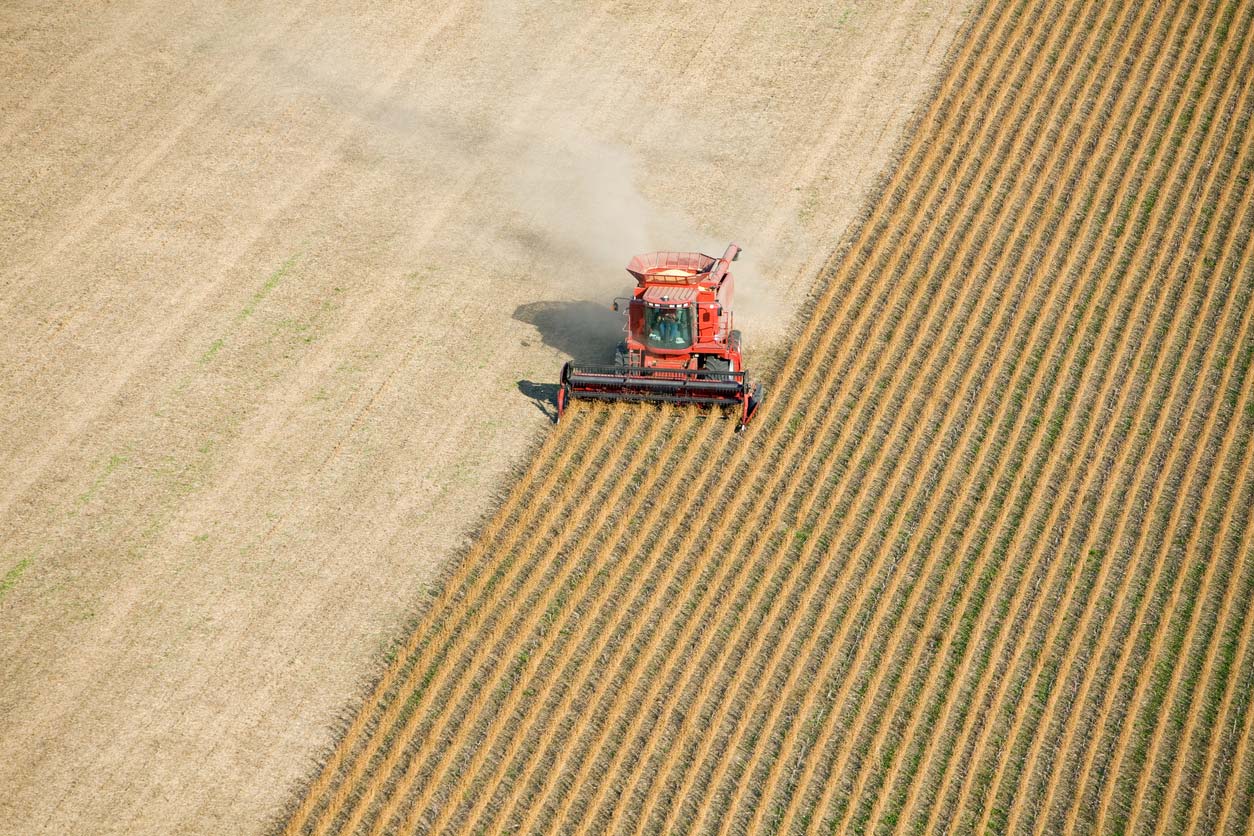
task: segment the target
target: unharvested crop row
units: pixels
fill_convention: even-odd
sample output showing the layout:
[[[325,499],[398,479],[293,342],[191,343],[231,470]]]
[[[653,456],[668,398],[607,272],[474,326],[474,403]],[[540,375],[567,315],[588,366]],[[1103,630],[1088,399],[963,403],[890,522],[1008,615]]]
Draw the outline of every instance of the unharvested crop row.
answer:
[[[1159,564],[1147,547],[1161,542],[1159,537],[1169,525],[1165,519],[1155,530],[1146,531],[1144,511],[1153,506],[1169,512],[1174,497],[1179,495],[1178,486],[1167,477],[1171,473],[1167,457],[1172,446],[1171,439],[1180,432],[1183,412],[1188,409],[1187,402],[1177,399],[1168,416],[1155,450],[1150,459],[1149,478],[1143,482],[1129,512],[1121,518],[1110,542],[1122,545],[1117,552],[1117,565],[1126,565],[1113,589],[1102,596],[1101,622],[1106,628],[1102,638],[1096,637],[1091,640],[1107,647],[1111,646],[1110,633],[1117,629],[1129,629],[1122,620],[1105,614],[1115,605],[1121,604],[1125,612],[1135,611],[1148,580],[1147,573]],[[1092,661],[1077,667],[1071,676],[1086,674],[1086,684],[1102,689],[1110,681],[1102,675],[1102,667],[1091,671]],[[1197,353],[1200,349],[1195,345],[1193,355],[1183,374],[1184,381],[1195,381],[1202,360]],[[1073,728],[1091,717],[1091,710],[1070,715]],[[1184,345],[1173,349],[1172,357],[1183,357],[1188,349]],[[1133,571],[1131,557],[1138,552],[1142,554],[1142,560],[1136,564],[1141,569]],[[1066,773],[1076,764],[1075,759],[1063,758]],[[1198,320],[1202,314],[1200,301],[1194,306],[1195,314],[1190,320]],[[1112,644],[1117,650],[1122,648],[1122,642],[1117,640]],[[1201,389],[1194,384],[1192,394],[1197,395]],[[1152,398],[1159,400],[1167,395],[1156,393]],[[1080,742],[1088,742],[1081,732]]]
[[[1204,806],[1199,816],[1197,831],[1235,834],[1250,832],[1254,813],[1254,745],[1250,742],[1254,734],[1254,668],[1254,643],[1247,643],[1242,664],[1243,668],[1230,709],[1228,740],[1221,751],[1231,753],[1231,757],[1218,759],[1207,784],[1206,799],[1210,802]]]
[[[1110,810],[1112,799],[1122,812],[1112,813],[1109,818],[1123,827],[1130,807],[1126,797],[1144,767],[1145,746],[1156,736],[1158,719],[1167,690],[1161,678],[1177,666],[1177,655],[1185,633],[1164,623],[1164,617],[1175,612],[1191,634],[1198,626],[1188,615],[1195,610],[1199,583],[1217,561],[1212,558],[1215,540],[1221,529],[1240,539],[1248,521],[1248,514],[1225,515],[1225,509],[1232,509],[1233,484],[1224,474],[1231,469],[1232,480],[1243,470],[1247,439],[1239,405],[1242,390],[1246,388],[1249,354],[1239,348],[1248,334],[1251,287],[1232,263],[1228,251],[1218,259],[1220,281],[1237,285],[1232,304],[1232,329],[1213,342],[1210,354],[1202,361],[1208,381],[1223,396],[1218,404],[1206,409],[1209,415],[1203,424],[1194,413],[1197,437],[1208,439],[1192,475],[1193,480],[1182,514],[1170,527],[1177,532],[1168,548],[1167,566],[1181,565],[1182,577],[1177,578],[1169,596],[1160,592],[1153,603],[1165,602],[1145,611],[1154,623],[1153,638],[1142,657],[1130,652],[1126,668],[1142,673],[1131,698],[1134,706],[1146,705],[1137,721],[1126,723],[1119,734],[1112,758],[1132,748],[1117,781],[1108,781],[1099,812]],[[1245,218],[1244,229],[1232,239],[1238,253],[1250,245],[1249,190],[1235,218],[1226,217],[1217,229]],[[1150,672],[1144,671],[1150,661],[1167,653]],[[1237,120],[1239,133],[1246,131],[1249,118]],[[1185,685],[1176,679],[1171,690],[1180,694]],[[1241,179],[1247,180],[1254,168],[1247,167]],[[1165,638],[1159,638],[1158,630],[1168,629]],[[1221,378],[1219,370],[1229,371],[1229,378]],[[1191,434],[1195,428],[1191,425],[1184,433]],[[1138,633],[1151,632],[1142,626]]]
[[[936,497],[946,494],[934,492],[936,483],[943,478],[948,471],[943,465],[963,460],[969,457],[959,457],[951,455],[955,446],[954,437],[960,433],[968,433],[974,425],[968,422],[966,416],[974,405],[977,394],[981,392],[987,381],[989,369],[986,362],[969,365],[964,373],[975,372],[979,384],[969,389],[967,395],[960,399],[956,397],[958,383],[966,385],[966,381],[960,377],[953,377],[938,401],[944,404],[962,403],[964,407],[961,419],[952,420],[952,426],[949,432],[945,434],[945,440],[936,452],[926,451],[929,458],[933,460],[931,471],[928,476],[920,480],[907,480],[915,483],[904,501],[905,507],[912,508],[907,513],[897,515],[892,530],[887,533],[886,542],[894,543],[890,555],[895,552],[903,554],[912,532],[920,521],[930,514],[931,503],[922,503],[917,507],[913,507],[916,492],[921,488],[926,496]],[[974,334],[966,356],[977,356],[981,354],[980,347],[993,333],[998,341],[1004,337],[1011,321],[1005,320],[996,330],[988,329],[987,313],[982,315],[975,333],[981,335],[977,340]],[[904,624],[900,617],[903,607],[896,602],[905,600],[898,596],[892,599],[895,605],[888,610],[881,610],[880,613],[888,612],[892,614],[892,621],[885,623]],[[935,420],[934,427],[927,437],[933,440],[941,436],[936,430],[941,426],[941,419],[949,417],[942,415]],[[1022,299],[1023,288],[1019,287],[1011,298],[1020,303],[1012,306],[1018,310],[1023,310]],[[879,630],[873,621],[869,628],[858,627],[858,632],[877,636]],[[917,576],[917,571],[908,568],[896,574],[897,578],[913,578]],[[912,463],[921,458],[924,451],[922,447],[911,457]],[[917,549],[918,559],[925,557],[930,548]],[[803,692],[803,697],[808,701],[813,699],[814,690]],[[897,558],[891,555],[887,561],[890,565],[896,562]],[[986,278],[982,274],[976,283],[979,287]],[[789,708],[784,716],[791,718],[794,709]],[[920,544],[931,543],[926,534]],[[1007,234],[1004,230],[997,235],[998,240]],[[947,502],[942,507],[953,508],[952,504]],[[884,640],[889,644],[894,638],[890,636]],[[848,721],[838,724],[842,727],[848,727]],[[834,680],[839,681],[845,677],[835,676]],[[839,704],[841,695],[839,693],[835,701]],[[860,647],[866,648],[870,642],[863,643]],[[856,669],[857,661],[856,657],[852,665]],[[998,398],[994,398],[993,407],[997,404]],[[858,690],[866,690],[863,686],[859,685]],[[799,728],[798,724],[793,724],[791,728]],[[814,681],[811,675],[808,685]],[[876,537],[885,537],[880,532]],[[835,658],[839,658],[841,654],[834,654]],[[780,704],[776,703],[777,714]],[[820,727],[819,734],[824,735]],[[889,518],[884,518],[886,525]],[[859,529],[854,529],[855,536]],[[920,589],[916,584],[913,589]],[[758,806],[758,813],[763,809]],[[880,668],[881,673],[886,669]],[[961,311],[959,318],[963,318]]]
[[[863,227],[825,272],[759,422],[737,437],[726,423],[667,408],[578,406],[553,434],[419,620],[289,821],[287,832],[876,832],[1242,829],[1254,767],[1248,736],[1254,675],[1251,433],[1253,149],[1249,145],[1254,8],[1239,0],[1163,5],[1014,0],[977,13],[927,114]]]
[[[682,488],[682,480],[664,480],[655,475],[652,482],[642,480],[632,501],[625,509],[614,508],[627,513],[619,514],[605,542],[613,546],[607,552],[622,550],[634,554],[652,522]],[[633,605],[624,606],[626,597],[640,581],[640,577],[631,573],[642,568],[640,561],[621,559],[615,561],[612,572],[602,569],[598,574],[603,578],[605,591],[614,590],[607,599],[602,596],[587,597],[571,604],[567,622],[560,630],[573,634],[581,619],[578,612],[595,606],[601,607],[596,623],[603,624],[614,615],[622,616],[633,611]],[[717,425],[712,422],[704,422],[700,432],[694,435],[688,432],[682,446],[671,451],[671,460],[678,469],[648,469],[658,474],[682,473],[698,462],[698,454]],[[533,722],[532,736],[547,731],[541,722],[561,715],[561,711],[521,711],[516,714],[518,720],[531,715]],[[638,521],[637,515],[646,499],[652,503],[643,525],[637,528],[624,544],[613,545]],[[569,678],[564,675],[561,679],[548,682],[546,688],[569,689]],[[569,705],[574,692],[570,690],[558,705]],[[571,662],[568,654],[553,657],[554,666],[563,660]],[[685,419],[688,430],[695,430],[695,423],[691,415]],[[659,496],[655,490],[660,480],[666,483],[665,489]],[[605,555],[605,550],[591,549],[591,555]],[[646,574],[660,571],[661,566],[653,565]],[[580,663],[588,661],[582,653],[576,656]],[[492,772],[483,779],[486,784],[496,772]],[[543,695],[541,689],[536,692],[537,699]],[[535,680],[536,687],[546,684]],[[518,741],[514,741],[516,754]],[[567,672],[573,669],[567,664]]]
[[[1160,393],[1147,401],[1143,394],[1162,373],[1164,361],[1179,357],[1179,344],[1166,353],[1161,350],[1163,338],[1176,329],[1169,319],[1156,324],[1150,337],[1151,350],[1143,363],[1158,357],[1152,369],[1143,365],[1132,379],[1131,391],[1137,393],[1135,398],[1125,398],[1125,405],[1120,412],[1111,411],[1111,443],[1098,461],[1097,471],[1104,474],[1121,473],[1129,464],[1143,461],[1144,443],[1153,432],[1140,431],[1129,445],[1129,432],[1134,426],[1155,427],[1162,409],[1145,411],[1152,404],[1162,404],[1164,396]],[[1087,499],[1084,519],[1091,521],[1097,519],[1104,520],[1095,538],[1087,521],[1084,527],[1091,535],[1072,546],[1078,556],[1088,554],[1083,583],[1077,587],[1075,580],[1059,600],[1073,600],[1081,613],[1092,600],[1082,591],[1103,586],[1111,568],[1119,564],[1107,560],[1106,544],[1111,539],[1110,522],[1125,519],[1127,490],[1123,488],[1137,471],[1133,468],[1128,474],[1110,481],[1108,490],[1102,495]],[[1147,282],[1154,287],[1165,286],[1167,290],[1166,309],[1178,313],[1181,294],[1189,296],[1196,290],[1178,282],[1168,283],[1156,280]],[[1051,762],[1051,757],[1039,757],[1042,737],[1034,738],[1027,762],[1039,766]],[[1052,670],[1069,667],[1082,645],[1072,642],[1062,663],[1050,662]],[[1072,635],[1075,616],[1068,615],[1060,626],[1066,625],[1062,636]],[[1174,269],[1174,261],[1167,261],[1160,270]],[[1051,700],[1067,690],[1051,691]],[[1143,271],[1141,281],[1145,281],[1150,277]],[[1091,569],[1098,572],[1095,576],[1088,573]],[[1065,715],[1051,711],[1057,718]]]
[[[1238,559],[1244,541],[1249,538],[1248,525],[1254,497],[1248,494],[1233,501],[1234,480],[1243,471],[1253,427],[1243,420],[1235,435],[1234,446],[1223,459],[1216,494],[1197,533],[1206,532],[1188,581],[1194,584],[1193,594],[1182,594],[1175,602],[1173,622],[1166,635],[1166,652],[1160,650],[1154,666],[1149,695],[1136,724],[1138,738],[1122,741],[1129,774],[1139,774],[1134,796],[1116,804],[1123,810],[1137,815],[1128,828],[1135,831],[1153,830],[1166,800],[1179,789],[1180,746],[1187,738],[1197,686],[1207,680],[1206,671],[1211,662],[1213,641],[1219,624],[1230,617]],[[1217,551],[1215,539],[1220,531],[1229,532]],[[1181,657],[1187,637],[1191,640],[1187,656]],[[1250,359],[1247,352],[1240,362],[1248,369]],[[1164,703],[1169,694],[1173,696],[1170,707]],[[1203,600],[1200,595],[1202,588],[1207,592]]]
[[[1011,381],[1008,377],[998,381],[998,388],[1015,392],[1009,402],[1016,405],[1014,414],[1018,419],[1005,422],[999,419],[1000,428],[995,435],[992,447],[986,447],[985,460],[1006,472],[1012,474],[1018,470],[1018,465],[1006,469],[1009,462],[1022,461],[1022,451],[1003,459],[1001,453],[1011,430],[1020,424],[1026,416],[1021,409],[1023,399],[1023,392],[1019,390],[1019,384],[1011,385]],[[977,530],[983,531],[988,529],[987,523],[975,529],[970,528],[967,522],[960,522],[956,527],[961,531],[967,531],[960,545],[955,541],[946,543],[945,552],[956,552],[971,555],[970,546],[972,533]],[[981,486],[998,483],[999,479],[995,470],[989,470],[973,482],[971,489],[975,499],[979,499],[978,492]],[[949,605],[942,618],[951,620],[951,632],[939,641],[942,648],[953,639],[952,628],[962,622],[952,620],[953,605]],[[1042,355],[1042,348],[1033,348],[1028,354],[1028,367],[1034,369],[1039,366]],[[1015,340],[1013,349],[1007,352],[1008,357],[1018,357],[1025,353],[1028,345],[1020,339]],[[974,591],[975,587],[963,580],[966,576],[965,569],[954,589],[955,593],[964,591],[968,594]],[[959,520],[971,520],[970,499]],[[1055,283],[1065,289],[1061,297],[1064,301],[1069,298],[1071,291],[1065,283]],[[1058,314],[1051,314],[1043,317],[1046,322],[1057,323]],[[1056,248],[1061,240],[1067,240],[1067,236],[1053,238],[1050,248]],[[1075,173],[1066,178],[1070,190],[1078,176]],[[969,635],[972,627],[968,624],[963,630],[964,637]],[[992,495],[1004,498],[1005,491],[1000,489]],[[1052,253],[1044,257],[1044,263],[1052,263]],[[1057,223],[1052,221],[1045,226],[1052,231]],[[1030,263],[1038,263],[1038,255],[1034,254]],[[1033,426],[1039,426],[1040,420],[1033,418]],[[1033,310],[1043,310],[1049,306],[1041,305]],[[1065,333],[1076,326],[1070,326],[1059,333]],[[1004,503],[998,499],[998,505],[1004,508]],[[917,767],[918,761],[912,757],[913,764]],[[1027,414],[1038,414],[1035,409]],[[953,666],[949,665],[947,669],[952,672]],[[1058,330],[1055,325],[1050,325],[1054,330]],[[1051,387],[1047,392],[1056,391]],[[955,606],[961,607],[965,605],[960,603]],[[956,493],[952,500],[958,499]],[[1083,145],[1091,144],[1091,140]],[[1035,398],[1029,400],[1035,402]]]
[[[562,674],[553,681],[554,700],[531,714],[531,727],[525,736],[517,739],[510,756],[502,757],[502,764],[508,761],[507,780],[498,787],[498,795],[509,789],[508,797],[488,799],[487,793],[466,816],[477,830],[490,828],[500,812],[528,806],[528,794],[535,791],[522,778],[525,769],[532,766],[531,759],[538,755],[541,759],[538,770],[550,768],[558,753],[554,744],[571,732],[569,725],[564,727],[557,720],[576,717],[575,705],[587,705],[597,686],[600,676],[616,653],[626,647],[623,638],[644,609],[652,591],[658,589],[665,570],[665,560],[645,564],[636,550],[633,559],[628,560],[626,554],[619,556],[623,570],[618,576],[616,593],[603,603],[595,620],[582,630],[582,646],[567,657]],[[711,439],[714,423],[705,421],[701,432],[673,452],[674,463],[666,472],[687,473],[697,455]],[[667,506],[668,495],[654,502],[650,517],[642,525],[646,531]],[[476,808],[483,811],[474,819]],[[673,488],[681,484],[676,479]]]
[[[1074,554],[1078,555],[1085,555],[1097,545],[1096,552],[1101,555],[1105,550],[1099,547],[1106,541],[1100,538],[1096,543],[1086,539],[1081,539],[1079,543],[1074,547]],[[1039,754],[1039,748],[1025,757],[1021,755],[1017,756],[1008,756],[1003,763],[1008,763],[1013,762],[1017,764],[1025,762],[1031,764],[1039,764],[1041,760]],[[1056,670],[1056,662],[1051,662],[1048,667],[1041,669],[1038,668],[1034,675],[1043,678],[1038,678],[1035,682],[1047,684],[1053,682],[1053,675],[1052,671]],[[1075,596],[1077,589],[1080,596],[1085,596],[1088,590],[1092,585],[1092,579],[1089,575],[1088,578],[1084,583],[1077,587],[1073,586],[1060,600],[1066,600]],[[1161,341],[1157,338],[1172,327],[1167,320],[1164,324],[1156,326],[1154,334],[1155,334],[1153,342],[1156,344]],[[1080,524],[1079,528],[1073,527],[1072,531],[1082,531],[1088,529],[1088,524],[1085,520],[1091,520],[1092,516],[1086,512],[1080,519]],[[1023,736],[1016,730],[1012,730],[1010,734],[1012,739],[1018,738],[1022,739],[1025,743],[1033,737],[1031,735]],[[1070,624],[1070,618],[1059,625],[1064,627],[1063,636],[1069,635],[1071,629]],[[1099,560],[1097,561],[1089,561],[1090,566],[1095,566],[1099,567],[1112,565]],[[1059,692],[1052,688],[1045,693],[1049,699],[1056,697]],[[1067,643],[1072,653],[1083,646],[1075,643]],[[1116,426],[1122,427],[1128,424],[1130,419],[1126,417],[1116,423]],[[1040,686],[1028,685],[1029,693],[1035,693]],[[1108,484],[1113,487],[1120,484],[1120,480],[1116,480]],[[1059,641],[1056,634],[1052,641],[1056,645]],[[1174,357],[1179,355],[1170,352],[1165,356]],[[1111,460],[1113,466],[1118,466],[1118,460]],[[1123,436],[1122,429],[1115,438]],[[1180,286],[1178,284],[1171,286],[1174,290]],[[1140,418],[1131,420],[1142,420],[1145,416],[1142,414]],[[1169,310],[1175,311],[1175,307],[1169,307]],[[1143,278],[1137,283],[1145,283]],[[1169,301],[1168,304],[1174,306],[1174,302]],[[1008,703],[1008,705],[1015,705],[1014,701]],[[1122,505],[1117,503],[1116,508],[1122,507]],[[1035,702],[1031,707],[1035,710]],[[1005,776],[999,775],[998,780]],[[1087,507],[1092,508],[1091,503]],[[1151,373],[1157,373],[1157,368],[1156,370]],[[1029,725],[1030,730],[1033,726]],[[1189,380],[1186,374],[1186,380]],[[1055,716],[1064,716],[1055,714]],[[1099,500],[1103,502],[1106,500]],[[1030,714],[1034,712],[1027,712]]]
[[[988,422],[1001,427],[995,435],[992,445],[982,444],[980,448],[982,459],[976,460],[977,468],[984,476],[973,483],[978,492],[970,498],[977,502],[983,502],[983,514],[1001,514],[1003,519],[1008,510],[1005,501],[1008,491],[998,490],[980,495],[978,490],[983,487],[996,484],[1000,481],[999,468],[1012,475],[1018,471],[1023,459],[1024,446],[1008,457],[1003,457],[1004,444],[1009,428],[1026,419],[1031,427],[1041,426],[1040,420],[1031,416],[1038,414],[1035,410],[1025,414],[1021,408],[1024,393],[1007,378],[1005,387],[999,387],[999,391],[1009,390],[1018,394],[1006,403],[1012,409],[1007,422],[1004,412],[988,413],[979,421],[983,427],[981,435],[987,432]],[[952,552],[967,555],[959,566],[951,561],[938,563],[926,589],[930,597],[922,599],[926,607],[911,624],[914,629],[906,635],[908,640],[897,648],[905,653],[922,652],[923,644],[918,638],[927,630],[932,630],[932,639],[928,644],[929,662],[944,643],[944,639],[937,643],[936,636],[942,635],[928,626],[928,616],[932,611],[926,602],[937,600],[933,597],[942,584],[950,583],[946,579],[950,562],[958,569],[958,578],[954,589],[969,593],[976,592],[977,586],[970,583],[971,556],[979,553],[979,549],[971,551],[969,538],[978,532],[984,532],[997,527],[996,523],[990,524],[986,518],[980,525],[973,528],[968,524],[977,507],[969,501],[958,518],[956,528],[967,532],[967,541],[956,549],[953,543],[948,544],[943,553]],[[839,775],[842,765],[856,769],[865,761],[862,755],[868,744],[847,747],[834,767]],[[920,548],[935,542],[936,535],[949,525],[943,515],[935,515],[918,544]],[[1036,394],[1028,392],[1026,400],[1041,408],[1056,387],[1046,378],[1047,386]],[[892,699],[891,687],[869,701],[863,702],[862,710],[866,711],[867,706],[877,701],[883,704]],[[940,624],[952,623],[954,598],[950,596],[951,605],[940,613]],[[955,481],[946,489],[954,499],[962,493],[964,481]],[[1058,333],[1056,318],[1043,316],[1041,320],[1050,324],[1050,330],[1046,334]],[[889,682],[899,682],[900,678],[897,672],[903,669],[906,663],[904,658],[893,674],[896,679]],[[839,783],[848,784],[859,779],[856,772]],[[879,730],[872,721],[867,727],[868,733],[874,732],[879,738]],[[1016,350],[1007,353],[1007,358],[1019,358],[1023,352]],[[1042,350],[1038,347],[1029,352],[1031,357],[1039,357]],[[869,687],[874,694],[878,683],[885,681],[882,677]],[[1039,362],[1033,362],[1027,367],[1034,370],[1039,366]],[[1032,439],[1029,435],[1021,438],[1021,445]],[[857,794],[860,785],[855,783],[853,792]],[[1025,347],[1026,343],[1016,341],[1016,346]],[[922,669],[914,668],[921,673],[927,670],[927,664]],[[1049,306],[1042,305],[1032,310],[1040,310]],[[882,671],[893,671],[893,668],[883,668]],[[975,449],[968,456],[975,457]],[[1011,464],[1017,461],[1019,465]]]
[[[977,589],[987,589],[991,596],[995,591],[995,603],[980,620],[963,628],[964,644],[973,636],[978,637],[975,656],[963,658],[960,669],[946,676],[943,682],[952,682],[955,677],[961,684],[961,691],[981,691],[987,681],[982,678],[977,686],[971,676],[987,676],[989,656],[998,641],[1004,648],[1008,640],[1012,645],[1022,634],[1023,612],[1038,613],[1043,599],[1039,594],[1046,573],[1059,565],[1051,547],[1038,558],[1031,549],[1024,555],[1024,543],[1040,545],[1049,540],[1040,534],[1057,524],[1066,524],[1073,502],[1074,489],[1063,491],[1069,475],[1069,468],[1058,464],[1087,461],[1087,457],[1069,456],[1054,466],[1052,474],[1045,483],[1044,494],[1051,501],[1037,504],[1038,508],[1028,525],[1021,526],[1010,543],[999,548],[1016,556],[998,590],[996,577],[972,585]],[[1137,346],[1136,329],[1106,328],[1104,346],[1094,365],[1095,373],[1090,377],[1089,392],[1080,397],[1082,403],[1109,396],[1111,389],[1122,391],[1117,373],[1105,373],[1116,347],[1129,344]],[[1105,425],[1081,409],[1069,413],[1060,431],[1063,449],[1074,450],[1090,448],[1096,443],[1095,433]],[[951,686],[943,685],[933,690],[926,713],[933,718],[927,727],[935,727],[935,717],[944,702]],[[1104,182],[1111,171],[1108,156],[1093,172],[1100,174],[1099,182]],[[1015,619],[1015,626],[1006,631],[1005,624],[1010,613],[1020,613]],[[1127,310],[1114,314],[1113,322],[1127,322]],[[1040,462],[1040,442],[1037,442],[1030,461]],[[1036,567],[1031,582],[1023,583],[1029,565]],[[922,756],[914,755],[908,761],[916,768]],[[933,737],[922,740],[925,746],[933,745]],[[1121,85],[1120,102],[1128,87]],[[1064,275],[1072,275],[1072,270],[1060,269]],[[1096,395],[1104,379],[1106,388]],[[1057,392],[1067,391],[1070,387],[1063,386]],[[1068,240],[1074,232],[1058,240]],[[1128,297],[1125,304],[1130,304],[1134,297]],[[1028,473],[1040,466],[1034,464]],[[965,705],[959,697],[959,708]],[[1082,430],[1083,438],[1075,435]],[[1040,441],[1050,437],[1048,432]],[[948,635],[942,643],[950,641]],[[1052,263],[1052,256],[1045,261]]]

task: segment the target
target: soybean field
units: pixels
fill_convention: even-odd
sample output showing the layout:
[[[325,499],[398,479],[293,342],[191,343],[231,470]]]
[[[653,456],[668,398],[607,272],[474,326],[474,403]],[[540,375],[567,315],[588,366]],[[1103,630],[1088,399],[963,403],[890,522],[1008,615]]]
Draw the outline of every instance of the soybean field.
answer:
[[[1012,0],[976,8],[952,49],[948,68],[861,221],[820,272],[754,424],[737,435],[732,422],[665,406],[579,405],[553,430],[430,604],[290,810],[285,834],[482,833],[1249,833],[1254,812],[1254,695],[1253,384],[1254,2],[1145,3]]]

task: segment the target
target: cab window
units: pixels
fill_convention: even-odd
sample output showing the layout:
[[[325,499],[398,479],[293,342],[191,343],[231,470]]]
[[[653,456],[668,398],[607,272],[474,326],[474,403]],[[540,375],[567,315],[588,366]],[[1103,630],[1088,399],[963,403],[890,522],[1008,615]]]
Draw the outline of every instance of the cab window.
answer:
[[[657,307],[647,306],[645,310],[644,341],[650,348],[675,350],[689,348],[692,343],[692,311],[690,307]]]

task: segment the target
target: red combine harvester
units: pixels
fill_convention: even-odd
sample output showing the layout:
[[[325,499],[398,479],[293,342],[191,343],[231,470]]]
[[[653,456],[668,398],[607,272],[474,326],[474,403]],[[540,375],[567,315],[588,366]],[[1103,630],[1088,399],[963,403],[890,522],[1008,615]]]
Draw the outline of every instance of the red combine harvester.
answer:
[[[558,397],[559,419],[569,399],[586,399],[667,402],[737,408],[741,427],[751,419],[762,398],[762,384],[751,384],[743,368],[740,332],[732,329],[733,278],[729,271],[741,248],[733,242],[719,259],[696,252],[655,252],[633,257],[626,268],[638,283],[631,298],[614,300],[614,310],[627,306],[626,338],[617,348],[614,366],[566,363],[562,369]]]

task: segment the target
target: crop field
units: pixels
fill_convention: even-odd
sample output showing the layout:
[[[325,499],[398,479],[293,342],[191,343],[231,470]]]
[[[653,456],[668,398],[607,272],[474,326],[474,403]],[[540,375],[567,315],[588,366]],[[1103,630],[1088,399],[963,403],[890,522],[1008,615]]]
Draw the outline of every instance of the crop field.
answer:
[[[369,694],[291,811],[286,834],[451,832],[778,833],[1247,833],[1253,816],[1254,542],[1249,533],[1254,500],[1254,329],[1254,189],[1254,2],[1108,3],[1011,0],[978,8],[951,54],[951,66],[867,216],[824,269],[758,419],[745,433],[687,410],[619,405],[578,406],[550,435]]]
[[[664,4],[590,0],[224,3],[201,0],[133,0],[70,4],[15,0],[0,5],[0,835],[9,836],[271,833],[437,586],[553,430],[554,386],[563,361],[611,356],[623,323],[608,304],[630,281],[623,267],[639,251],[741,246],[736,317],[754,353],[779,357],[789,325],[840,232],[854,225],[941,75],[970,0],[673,0]],[[589,416],[558,428],[535,475],[548,478],[551,452],[585,469],[588,450],[560,443]],[[657,425],[659,445],[679,428]]]

